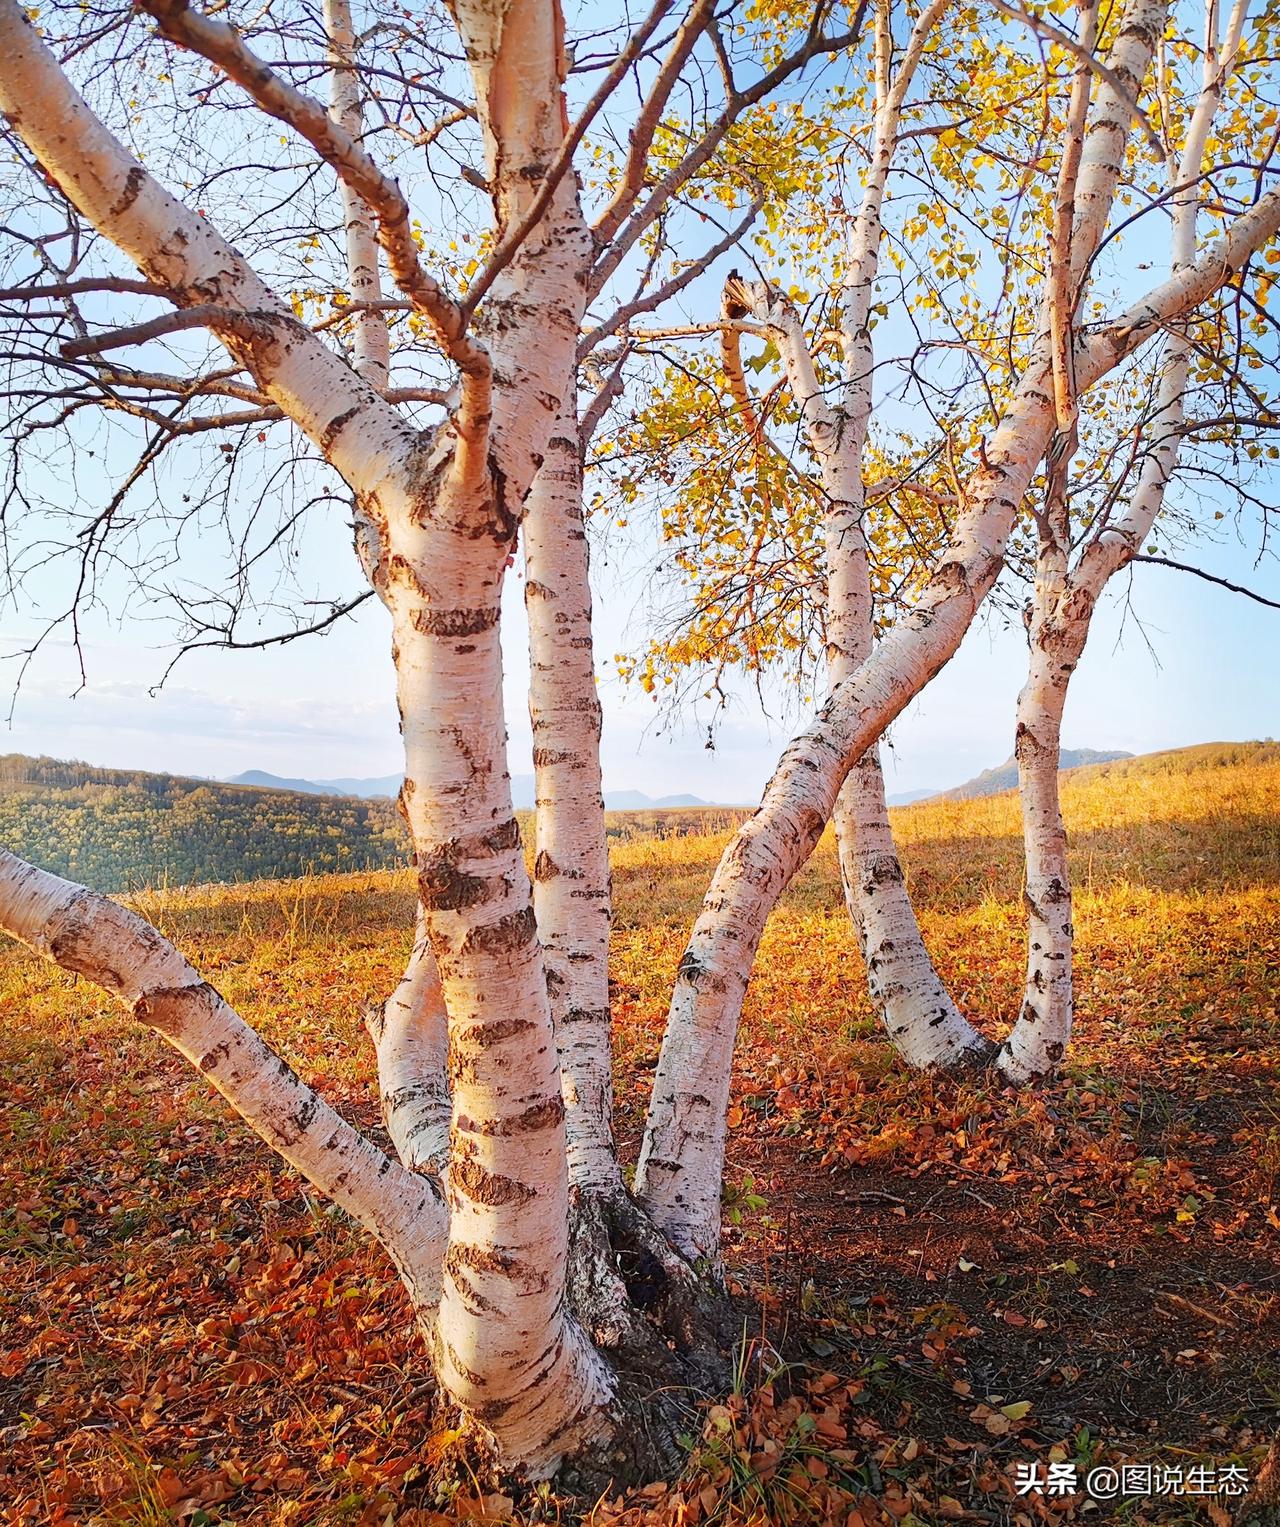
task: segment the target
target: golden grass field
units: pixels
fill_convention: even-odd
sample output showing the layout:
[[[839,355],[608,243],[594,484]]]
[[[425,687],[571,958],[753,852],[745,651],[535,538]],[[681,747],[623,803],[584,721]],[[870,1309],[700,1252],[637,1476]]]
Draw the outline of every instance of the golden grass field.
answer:
[[[598,1509],[599,1521],[1060,1521],[1090,1514],[1083,1500],[1019,1499],[1008,1482],[1014,1460],[1232,1460],[1257,1472],[1280,1418],[1280,745],[1219,745],[1081,770],[1063,780],[1076,890],[1079,1025],[1065,1077],[1039,1094],[907,1075],[873,1027],[828,834],[774,917],[762,947],[744,1018],[731,1120],[728,1256],[736,1283],[749,1296],[742,1392],[708,1415],[691,1403],[689,1470],[678,1485]],[[388,1265],[239,1124],[185,1064],[93,990],[10,945],[0,956],[0,1506],[4,1522],[404,1522],[565,1519],[576,1509],[553,1498],[511,1503],[478,1482],[445,1508],[418,1492],[432,1423],[421,1350]],[[310,1081],[369,1129],[379,1126],[361,1006],[392,987],[409,952],[413,888],[406,872],[142,894],[134,901]],[[899,809],[894,822],[927,942],[963,1008],[997,1036],[1016,1011],[1022,980],[1021,850],[1016,799],[1004,796]],[[635,1144],[674,966],[728,832],[614,840],[614,979],[620,1133]],[[1127,1521],[1231,1521],[1223,1502],[1168,1498],[1101,1508]],[[771,1350],[792,1365],[767,1383]]]

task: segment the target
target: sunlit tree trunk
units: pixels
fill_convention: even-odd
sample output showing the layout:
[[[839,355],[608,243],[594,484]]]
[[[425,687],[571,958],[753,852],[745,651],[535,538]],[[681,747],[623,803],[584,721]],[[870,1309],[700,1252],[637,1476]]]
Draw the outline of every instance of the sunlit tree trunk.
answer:
[[[448,1154],[450,1108],[446,1078],[447,1024],[443,995],[429,942],[425,917],[419,904],[412,952],[405,973],[390,999],[366,1012],[366,1022],[377,1058],[380,1102],[385,1124],[401,1162],[414,1169],[442,1171]],[[374,387],[387,387],[390,375],[390,337],[385,314],[377,307],[383,298],[375,212],[347,180],[338,180],[345,223],[345,248],[350,300],[356,310],[351,319],[353,369]],[[358,46],[348,0],[325,0],[324,19],[331,69],[330,116],[357,142],[364,133]],[[378,533],[358,502],[354,505],[360,550],[367,575],[377,589],[382,571],[377,564]]]
[[[895,152],[902,109],[923,49],[947,3],[936,0],[919,15],[895,71],[891,6],[882,3],[876,11],[875,132],[859,210],[851,229],[842,316],[844,382],[835,441],[821,457],[827,502],[824,530],[828,573],[827,656],[831,683],[840,684],[872,655],[875,618],[867,543],[864,453],[874,403],[872,309],[883,231],[883,200]],[[898,1052],[912,1065],[946,1067],[984,1059],[990,1048],[958,1011],[925,948],[890,825],[878,746],[864,752],[843,783],[834,811],[842,881],[849,911],[863,954],[870,999]]]
[[[733,1046],[750,967],[768,914],[819,838],[846,774],[905,706],[954,654],[977,609],[996,581],[1016,514],[1055,432],[1052,363],[1046,330],[1000,424],[983,449],[984,464],[968,479],[953,540],[926,584],[917,605],[889,632],[870,658],[834,691],[809,729],[790,744],[768,786],[760,808],[736,834],[720,861],[677,973],[637,1171],[637,1185],[650,1212],[688,1256],[715,1259],[719,1249],[719,1202]],[[1280,198],[1272,191],[1233,222],[1224,238],[1193,265],[1175,273],[1116,321],[1079,339],[1074,367],[1078,389],[1089,388],[1141,343],[1211,293],[1280,225]],[[1109,86],[1099,92],[1080,179],[1087,192],[1075,233],[1085,248],[1095,248],[1107,221],[1102,204],[1115,194],[1132,109]],[[1163,4],[1134,0],[1117,37],[1110,65],[1128,99],[1137,94],[1165,19]]]
[[[1050,466],[1049,499],[1041,523],[1036,585],[1029,617],[1029,676],[1019,696],[1016,747],[1026,863],[1027,968],[1024,998],[1017,1021],[999,1054],[999,1066],[1011,1080],[1022,1082],[1055,1072],[1061,1064],[1071,1037],[1074,1015],[1072,902],[1065,827],[1059,797],[1062,719],[1070,681],[1086,645],[1094,611],[1109,579],[1140,550],[1159,514],[1178,460],[1191,352],[1182,334],[1169,332],[1155,408],[1147,427],[1147,451],[1132,498],[1116,520],[1104,520],[1088,537],[1074,567],[1070,566],[1069,527],[1065,505],[1067,460]],[[1170,266],[1175,275],[1188,273],[1194,264],[1201,171],[1210,132],[1226,81],[1236,63],[1248,0],[1236,0],[1220,50],[1217,7],[1208,7],[1201,93],[1190,116],[1181,155],[1170,164],[1172,223]]]
[[[610,920],[610,882],[600,762],[601,711],[594,668],[588,545],[582,511],[583,467],[576,409],[566,407],[559,417],[529,497],[524,525],[530,661],[530,705],[536,797],[534,904],[555,1021],[565,1099],[570,1181],[578,1189],[614,1192],[622,1187],[612,1133],[613,1100],[608,959]]]
[[[830,682],[836,687],[872,655],[875,618],[867,541],[864,455],[873,405],[872,305],[883,233],[883,199],[895,152],[902,111],[918,63],[948,0],[933,0],[916,20],[895,71],[892,6],[885,0],[875,8],[874,138],[859,209],[849,231],[846,280],[841,295],[842,383],[836,401],[829,400],[793,305],[769,286],[731,280],[729,293],[769,329],[782,357],[820,471],[825,505],[823,526],[826,569],[825,651]],[[984,1061],[994,1048],[961,1016],[934,967],[921,936],[890,826],[878,746],[860,757],[839,791],[833,814],[846,902],[864,960],[870,1000],[898,1051],[912,1065],[945,1067]],[[742,374],[736,339],[729,333],[724,342],[725,367],[744,419],[759,433]]]

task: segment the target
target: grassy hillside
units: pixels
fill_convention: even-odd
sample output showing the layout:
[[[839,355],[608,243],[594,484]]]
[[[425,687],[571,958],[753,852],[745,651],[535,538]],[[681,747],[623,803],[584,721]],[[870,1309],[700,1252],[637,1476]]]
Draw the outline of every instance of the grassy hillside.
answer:
[[[148,887],[230,883],[399,867],[408,862],[408,838],[395,800],[334,795],[105,768],[47,758],[0,755],[0,845],[53,872],[107,893]],[[711,832],[733,825],[744,813],[723,808],[699,807],[609,812],[606,817],[609,838],[664,837]]]
[[[168,775],[105,769],[50,759],[0,756],[0,845],[58,874],[107,892],[157,885],[239,881],[341,871],[387,868],[405,863],[408,840],[393,801],[321,796],[200,781]]]
[[[951,800],[972,798],[1000,793],[1018,786],[1018,767],[1016,756],[1012,756],[1001,765],[988,769],[961,785],[939,793],[935,798]],[[1064,773],[1081,767],[1130,758],[1130,754],[1114,750],[1063,749],[1060,756],[1060,771]]]
[[[744,1449],[712,1418],[683,1483],[636,1523],[846,1521],[845,1515],[791,1513],[787,1499],[857,1476],[863,1524],[1026,1521],[1009,1479],[1015,1459],[1259,1466],[1280,1407],[1280,1113],[1280,747],[1206,747],[1078,771],[1064,789],[1077,885],[1078,1028],[1065,1077],[1040,1093],[1015,1094],[982,1077],[938,1081],[904,1073],[869,1014],[829,834],[769,925],[747,999],[730,1114],[728,1266],[758,1303],[751,1328],[792,1362],[786,1382],[756,1401]],[[327,1212],[173,1052],[88,986],[7,945],[0,964],[0,1489],[17,1522],[441,1523],[482,1511],[424,1512],[413,1482],[433,1422],[422,1349],[393,1270],[343,1216]],[[401,871],[142,894],[136,903],[332,1102],[377,1134],[376,1087],[361,1006],[394,986],[412,944],[413,881]],[[1024,924],[1016,799],[1008,797],[907,807],[895,816],[926,939],[959,1001],[994,1035],[1006,1028],[1021,995]],[[614,841],[616,924],[612,953],[620,1129],[633,1150],[681,947],[728,830]],[[754,1518],[728,1510],[734,1482],[756,1478],[762,1438],[802,1466]],[[1186,1525],[1186,1502],[1169,1497],[1124,1520]],[[1098,1521],[1063,1501],[1055,1522]]]

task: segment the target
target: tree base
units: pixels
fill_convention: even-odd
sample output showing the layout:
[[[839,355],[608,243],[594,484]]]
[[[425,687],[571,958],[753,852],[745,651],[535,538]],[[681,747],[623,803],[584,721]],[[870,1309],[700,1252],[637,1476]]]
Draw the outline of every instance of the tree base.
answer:
[[[605,1489],[675,1474],[686,1460],[679,1436],[698,1429],[694,1411],[702,1400],[724,1393],[731,1383],[735,1324],[730,1298],[682,1257],[624,1189],[573,1191],[568,1288],[574,1314],[615,1369],[619,1388],[612,1409],[610,1442],[566,1463],[559,1478],[566,1489],[597,1496]]]

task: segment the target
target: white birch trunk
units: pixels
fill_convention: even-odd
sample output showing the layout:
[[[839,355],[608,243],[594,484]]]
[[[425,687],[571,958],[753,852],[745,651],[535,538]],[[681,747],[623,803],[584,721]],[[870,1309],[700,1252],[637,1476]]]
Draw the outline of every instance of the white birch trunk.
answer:
[[[610,878],[600,763],[601,714],[593,658],[589,552],[582,510],[582,459],[576,410],[567,406],[561,413],[527,503],[524,533],[530,660],[530,704],[536,796],[534,905],[555,1022],[565,1102],[570,1182],[581,1191],[620,1192],[621,1178],[612,1133],[613,1101],[609,986]]]
[[[995,1048],[960,1012],[928,954],[916,917],[890,825],[878,748],[873,746],[849,772],[835,807],[841,871],[849,911],[863,953],[870,999],[897,1051],[908,1064],[919,1069],[958,1069],[987,1063]]]
[[[565,1309],[568,1192],[561,1091],[548,998],[506,772],[497,617],[502,576],[521,508],[570,378],[590,250],[572,179],[566,178],[522,249],[494,283],[482,317],[493,349],[494,388],[473,347],[460,414],[432,440],[421,436],[340,359],[299,325],[212,227],[160,188],[83,104],[13,0],[0,0],[0,104],[44,166],[84,215],[181,303],[212,302],[234,312],[271,315],[261,334],[235,317],[214,329],[270,396],[313,439],[359,497],[368,557],[393,618],[406,754],[405,804],[420,869],[426,921],[447,1005],[453,1101],[449,1236],[436,1332],[437,1370],[444,1388],[492,1434],[505,1465],[533,1476],[551,1473],[565,1454],[593,1444],[609,1429],[612,1377]],[[456,12],[474,77],[500,231],[522,217],[564,133],[561,38],[551,5],[503,11],[461,3]]]
[[[1016,745],[1026,870],[1024,897],[1028,920],[1027,985],[1019,1016],[1000,1053],[998,1064],[1010,1079],[1022,1082],[1056,1071],[1070,1037],[1073,1012],[1072,956],[1073,950],[1072,906],[1065,826],[1061,815],[1058,784],[1062,718],[1069,681],[1083,644],[1081,626],[1061,628],[1038,606],[1030,634],[1031,650],[1028,678],[1019,695]]]
[[[425,461],[414,494],[381,505],[388,551],[385,599],[392,613],[406,766],[403,804],[415,845],[422,903],[448,1010],[452,1130],[448,1180],[451,1220],[437,1333],[437,1370],[450,1393],[496,1437],[503,1457],[534,1478],[551,1474],[565,1455],[598,1444],[609,1434],[614,1380],[567,1308],[568,1184],[563,1100],[553,1020],[507,768],[499,618],[502,582],[525,496],[544,457],[572,373],[589,247],[572,179],[566,178],[515,261],[495,282],[484,310],[494,372],[492,446],[483,461],[463,435],[443,477]],[[564,63],[550,12],[529,6],[497,20],[487,10],[461,22],[472,63],[500,229],[522,218],[564,130],[558,90],[547,90]]]
[[[331,68],[331,115],[356,142],[363,137],[363,119],[356,45],[349,0],[324,0],[324,16]],[[382,298],[377,237],[371,208],[344,180],[339,185],[345,221],[346,255],[352,304],[375,304]],[[368,308],[353,317],[353,366],[375,388],[387,387],[390,371],[389,331],[383,312]]]
[[[413,949],[405,973],[391,998],[365,1016],[377,1059],[380,1102],[385,1124],[401,1162],[415,1170],[443,1171],[447,1161],[450,1109],[446,1079],[447,1023],[441,987],[428,940],[424,915],[419,907]],[[338,181],[344,216],[347,266],[351,303],[364,308],[352,317],[352,365],[375,388],[386,388],[390,374],[390,337],[385,316],[376,306],[382,294],[375,216],[368,204],[346,180]],[[324,0],[324,18],[331,69],[330,115],[355,142],[364,136],[357,43],[348,0]],[[368,554],[378,537],[356,503],[360,550]],[[378,569],[370,562],[365,572],[377,587]]]
[[[406,970],[391,998],[365,1015],[376,1052],[381,1113],[399,1159],[412,1170],[444,1174],[448,1159],[451,1107],[446,1078],[447,1020],[442,989],[428,937],[425,916],[419,904],[414,945]]]
[[[1094,610],[1108,580],[1141,548],[1159,513],[1178,459],[1191,347],[1177,332],[1169,333],[1155,412],[1150,425],[1151,443],[1133,497],[1117,523],[1101,526],[1089,539],[1075,567],[1069,570],[1065,511],[1059,523],[1044,523],[1029,634],[1029,673],[1019,697],[1016,747],[1026,864],[1027,975],[1021,1012],[997,1059],[1000,1069],[1019,1084],[1057,1071],[1065,1054],[1074,1020],[1072,909],[1066,830],[1061,813],[1059,787],[1062,718],[1070,681],[1086,644]],[[1202,90],[1192,114],[1181,156],[1169,169],[1175,187],[1185,187],[1172,198],[1171,273],[1178,277],[1194,268],[1201,171],[1213,120],[1239,48],[1249,0],[1236,0],[1219,57],[1216,6],[1208,7]]]
[[[439,1293],[439,1272],[447,1228],[446,1210],[437,1186],[399,1166],[338,1115],[279,1058],[165,938],[135,914],[100,895],[38,869],[0,849],[0,929],[62,967],[102,987],[188,1059],[237,1112],[289,1164],[360,1222],[390,1253],[418,1310],[429,1322]]]
[[[842,880],[849,911],[864,960],[870,999],[897,1051],[912,1066],[945,1068],[982,1063],[993,1049],[959,1012],[925,949],[890,826],[878,746],[863,753],[843,783],[834,810]],[[825,526],[828,571],[827,658],[831,682],[837,686],[872,656],[873,611],[867,545],[862,521],[865,499],[861,461],[870,397],[861,430],[847,410],[841,433],[854,437],[840,442],[837,459],[824,473],[828,490]],[[857,358],[856,387],[869,393],[872,348],[864,317],[857,344],[849,348]]]
[[[874,615],[865,525],[866,497],[862,463],[873,405],[872,303],[883,231],[882,204],[896,146],[903,106],[922,53],[949,0],[932,0],[915,23],[896,71],[890,79],[893,50],[891,5],[883,0],[876,12],[874,139],[860,206],[848,240],[848,273],[842,293],[843,382],[838,403],[828,404],[798,317],[789,303],[763,287],[742,288],[758,318],[770,324],[822,475],[825,496],[824,533],[827,581],[825,636],[829,679],[834,688],[856,671],[873,653]],[[833,812],[846,901],[863,956],[871,1001],[896,1047],[909,1063],[921,1067],[980,1063],[993,1049],[960,1014],[935,970],[922,939],[890,827],[878,747],[864,753],[843,784]],[[741,380],[734,347],[732,372]]]
[[[788,747],[755,815],[738,831],[719,864],[679,968],[641,1149],[637,1183],[644,1205],[687,1256],[717,1259],[719,1244],[719,1200],[733,1044],[749,971],[768,913],[815,844],[846,774],[902,709],[954,654],[977,609],[996,581],[1015,516],[1055,430],[1051,347],[1046,332],[969,484],[953,543],[926,585],[917,607],[896,626],[861,667],[836,688],[811,727]],[[1190,269],[1173,275],[1117,321],[1080,342],[1075,365],[1077,388],[1088,388],[1153,333],[1214,291],[1280,224],[1280,197],[1271,191],[1233,224],[1224,238]],[[1091,197],[1076,232],[1084,247],[1096,247],[1114,192],[1125,148],[1128,107],[1108,85],[1096,102],[1098,131],[1091,135],[1079,178]],[[1165,17],[1163,5],[1134,0],[1110,58],[1121,85],[1132,95],[1140,89]]]

